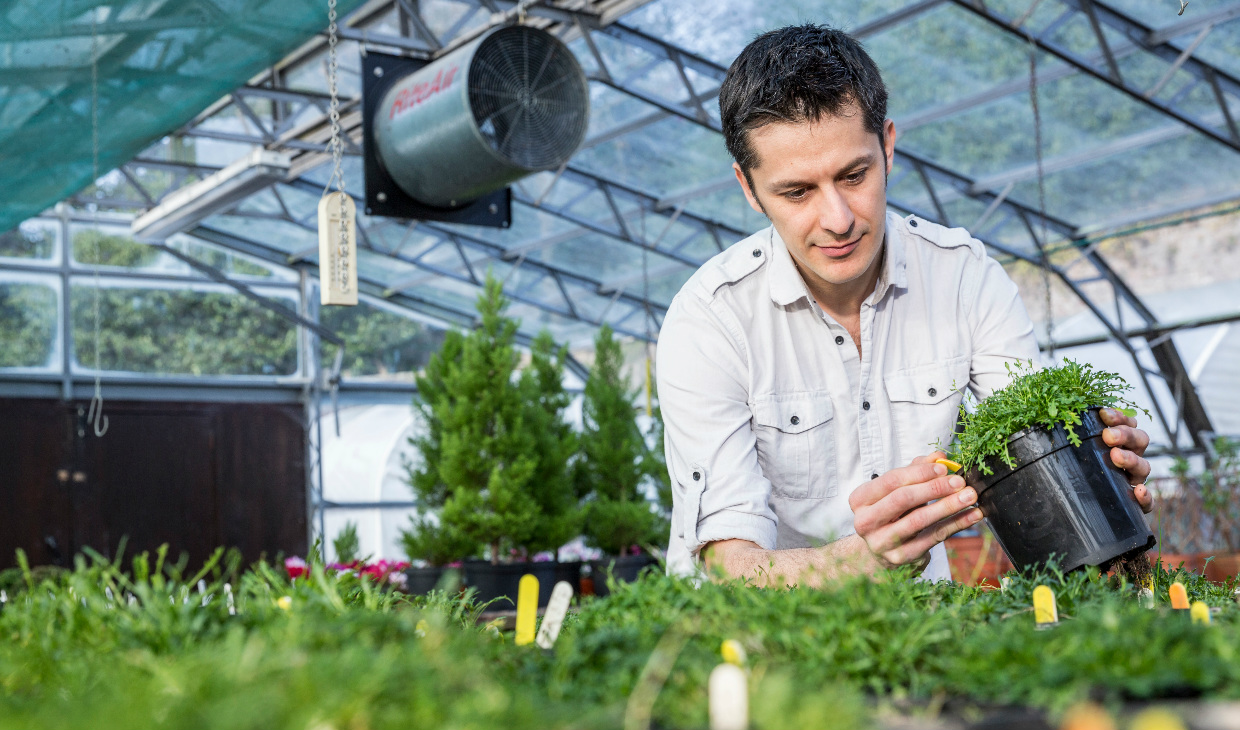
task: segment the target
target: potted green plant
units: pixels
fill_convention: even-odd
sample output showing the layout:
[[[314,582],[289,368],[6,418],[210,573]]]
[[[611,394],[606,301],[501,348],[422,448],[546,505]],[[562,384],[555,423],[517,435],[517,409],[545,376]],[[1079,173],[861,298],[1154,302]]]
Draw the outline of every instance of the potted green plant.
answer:
[[[623,371],[624,359],[622,348],[610,327],[604,325],[598,332],[595,342],[595,359],[585,385],[583,397],[583,424],[580,438],[580,457],[574,464],[574,483],[585,508],[584,536],[588,544],[601,550],[606,557],[592,565],[594,593],[606,595],[606,578],[608,573],[621,580],[634,580],[640,571],[656,562],[649,552],[641,553],[643,547],[664,542],[668,534],[668,521],[658,506],[645,495],[645,488],[653,482],[659,490],[667,475],[661,457],[662,437],[653,446],[637,421],[636,391]],[[652,422],[661,422],[655,413]]]
[[[1130,387],[1117,375],[1068,360],[1061,366],[1036,371],[1030,363],[1008,368],[1012,381],[979,404],[973,412],[961,406],[962,427],[952,448],[952,459],[960,463],[967,483],[978,492],[977,502],[1001,546],[1018,569],[1056,560],[1062,569],[1070,570],[1086,565],[1103,565],[1129,553],[1147,550],[1157,542],[1132,496],[1125,473],[1111,462],[1109,448],[1100,437],[1105,427],[1098,414],[1101,407],[1135,408],[1123,395]]]
[[[565,432],[554,427],[566,400],[548,384],[558,376],[565,356],[546,335],[537,338],[531,356],[531,365],[518,375],[520,355],[514,344],[519,322],[503,315],[508,304],[499,281],[489,276],[477,303],[480,324],[468,334],[452,333],[418,379],[419,399],[416,405],[427,427],[424,434],[411,440],[422,457],[420,465],[410,469],[410,482],[420,509],[402,538],[410,557],[440,565],[486,552],[486,560],[465,562],[463,581],[478,590],[480,601],[505,596],[515,601],[517,584],[530,565],[511,563],[513,555],[529,556],[531,546],[546,538],[539,531],[563,532],[573,520],[570,482],[555,473],[565,471],[571,447],[563,443]]]

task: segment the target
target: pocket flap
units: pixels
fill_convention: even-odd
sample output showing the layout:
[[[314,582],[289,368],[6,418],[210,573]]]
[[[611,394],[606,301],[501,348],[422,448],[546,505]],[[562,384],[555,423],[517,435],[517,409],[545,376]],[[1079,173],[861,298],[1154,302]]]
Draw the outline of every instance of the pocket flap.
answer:
[[[775,428],[783,432],[791,434],[801,433],[829,421],[833,416],[833,404],[828,393],[809,394],[801,393],[767,397],[755,402],[751,408],[755,422],[759,425]]]
[[[909,402],[928,405],[937,404],[967,386],[969,377],[969,362],[963,360],[952,363],[919,368],[911,371],[898,373],[886,376],[884,381],[888,399],[893,402]]]

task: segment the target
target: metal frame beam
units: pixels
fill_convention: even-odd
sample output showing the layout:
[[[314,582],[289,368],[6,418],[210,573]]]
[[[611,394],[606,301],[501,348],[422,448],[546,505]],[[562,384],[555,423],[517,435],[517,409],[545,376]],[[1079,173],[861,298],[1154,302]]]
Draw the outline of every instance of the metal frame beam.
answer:
[[[1003,16],[979,0],[951,0],[957,5],[1005,32],[1033,44],[1040,50],[1076,68],[1083,73],[1116,89],[1135,101],[1158,111],[1164,115],[1190,127],[1211,139],[1240,153],[1240,133],[1233,124],[1224,129],[1208,124],[1199,116],[1155,98],[1154,88],[1142,89],[1122,77],[1116,60],[1102,29],[1103,25],[1119,30],[1142,49],[1171,63],[1180,63],[1183,70],[1212,85],[1220,103],[1220,110],[1226,119],[1230,114],[1224,92],[1236,95],[1240,87],[1240,81],[1225,71],[1191,55],[1181,60],[1182,51],[1168,43],[1150,44],[1152,29],[1094,0],[1058,0],[1072,11],[1084,14],[1094,30],[1105,64],[1100,65],[1049,39],[1047,33],[1035,35],[1022,28],[1015,19]]]

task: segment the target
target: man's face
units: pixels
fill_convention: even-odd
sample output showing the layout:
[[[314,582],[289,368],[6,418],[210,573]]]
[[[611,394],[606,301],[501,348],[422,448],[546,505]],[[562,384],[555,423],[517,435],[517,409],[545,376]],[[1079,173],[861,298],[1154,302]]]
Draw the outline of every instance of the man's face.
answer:
[[[768,216],[813,291],[863,280],[876,267],[885,232],[886,178],[891,170],[896,131],[890,119],[885,124],[885,147],[876,134],[864,129],[862,113],[852,104],[842,114],[800,123],[772,122],[749,133],[759,164],[751,170],[752,191],[737,164],[733,167],[752,207]]]

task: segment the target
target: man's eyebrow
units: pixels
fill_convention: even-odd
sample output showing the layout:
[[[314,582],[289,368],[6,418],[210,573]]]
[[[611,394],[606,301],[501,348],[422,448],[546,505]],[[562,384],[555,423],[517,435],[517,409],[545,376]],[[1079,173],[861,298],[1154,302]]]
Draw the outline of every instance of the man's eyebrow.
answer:
[[[873,164],[876,158],[873,153],[868,152],[860,155],[843,167],[841,174],[847,174],[861,167],[867,167]],[[768,185],[768,189],[772,191],[788,190],[812,185],[808,181],[804,181],[793,179],[786,179],[782,180],[778,180]]]

